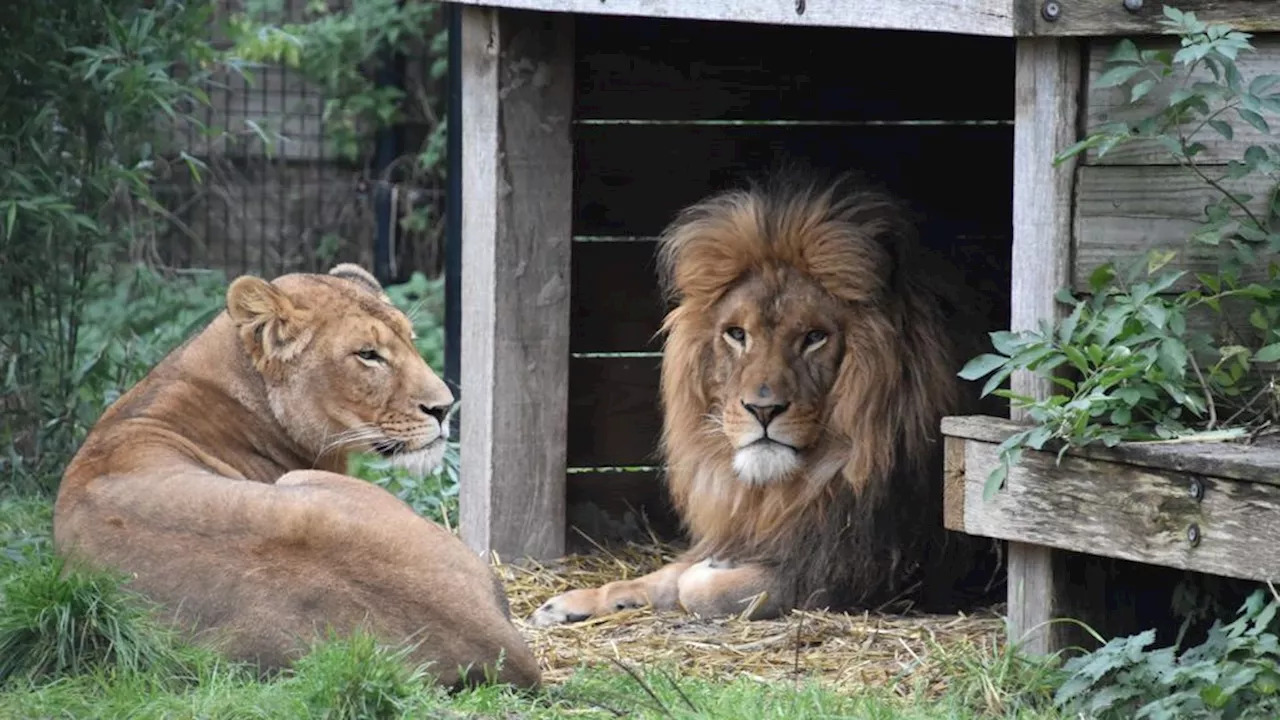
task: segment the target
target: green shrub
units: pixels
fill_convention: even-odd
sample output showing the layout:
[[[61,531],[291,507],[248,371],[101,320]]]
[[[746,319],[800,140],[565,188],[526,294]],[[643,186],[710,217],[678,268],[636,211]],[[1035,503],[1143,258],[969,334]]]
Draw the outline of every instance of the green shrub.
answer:
[[[165,120],[182,129],[188,124],[200,125],[189,113],[207,101],[203,88],[220,59],[210,42],[211,2],[148,2],[144,0],[67,0],[54,3],[21,3],[7,7],[0,34],[0,182],[0,459],[0,482],[25,490],[52,490],[61,467],[82,436],[96,402],[84,400],[87,368],[85,356],[86,304],[101,293],[102,271],[140,244],[168,220],[151,192],[155,182],[185,167],[198,174],[198,161],[164,147]]]
[[[46,561],[17,567],[5,582],[0,603],[0,684],[16,677],[37,681],[109,667],[129,672],[153,671],[179,672],[184,664],[171,630],[159,626],[150,615],[149,604],[123,587],[121,577],[111,573],[74,570],[63,575],[64,562],[48,557]]]
[[[1054,701],[1066,710],[1083,713],[1088,717],[1143,720],[1242,720],[1280,717],[1280,640],[1270,629],[1280,605],[1280,598],[1266,599],[1263,591],[1257,591],[1243,604],[1236,619],[1225,626],[1216,621],[1203,644],[1180,651],[1176,646],[1149,650],[1155,638],[1154,630],[1112,640],[1092,653],[1070,659],[1063,668],[1069,675],[1057,692]]]
[[[332,635],[315,645],[311,652],[297,661],[294,666],[296,676],[292,679],[312,711],[312,717],[324,720],[379,720],[402,717],[425,684],[425,667],[411,667],[406,658],[409,648],[392,649],[382,644],[371,633],[361,630],[342,638]]]

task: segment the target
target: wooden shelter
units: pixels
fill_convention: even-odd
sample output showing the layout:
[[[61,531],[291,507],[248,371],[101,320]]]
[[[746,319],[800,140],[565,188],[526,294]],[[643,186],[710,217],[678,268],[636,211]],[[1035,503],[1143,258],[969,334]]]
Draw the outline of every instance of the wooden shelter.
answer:
[[[1159,3],[1131,0],[452,0],[461,7],[462,126],[461,535],[476,551],[546,559],[565,552],[568,523],[591,523],[593,511],[617,522],[631,506],[662,518],[665,494],[657,471],[659,324],[664,309],[656,290],[652,239],[680,207],[775,162],[782,152],[829,168],[863,170],[916,205],[925,229],[973,277],[995,282],[1001,301],[990,310],[993,327],[1029,328],[1056,312],[1055,291],[1087,276],[1087,267],[1125,243],[1162,242],[1161,235],[1133,229],[1135,219],[1191,202],[1165,203],[1169,169],[1133,155],[1055,165],[1051,159],[1104,113],[1111,91],[1092,91],[1088,84],[1115,36],[1158,33]],[[1057,612],[1065,592],[1059,546],[969,528],[962,510],[957,529],[1008,538],[1011,631],[1019,637]],[[1173,1],[1177,7],[1253,30],[1280,30],[1280,15],[1253,1]],[[1014,386],[1027,394],[1046,391],[1033,377],[1014,376]],[[1052,637],[1042,632],[1027,647],[1049,650]]]

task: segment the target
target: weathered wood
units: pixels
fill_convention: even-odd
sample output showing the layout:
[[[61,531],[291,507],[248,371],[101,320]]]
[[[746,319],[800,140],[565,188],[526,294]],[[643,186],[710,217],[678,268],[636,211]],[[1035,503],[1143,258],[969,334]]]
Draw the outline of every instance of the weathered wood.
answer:
[[[504,558],[560,556],[564,550],[567,395],[569,356],[571,209],[572,178],[570,128],[573,81],[573,26],[567,16],[468,7],[462,16],[463,160],[461,399],[465,409],[460,435],[460,535],[477,552],[495,551]]]
[[[1068,454],[1058,464],[1053,453],[1028,450],[1010,471],[1004,488],[989,501],[983,499],[983,486],[988,475],[1000,462],[996,443],[948,437],[947,443],[964,446],[965,491],[962,529],[965,533],[1229,577],[1266,581],[1280,579],[1280,484],[1240,482],[1168,470],[1157,470]]]
[[[1081,83],[1081,54],[1079,44],[1070,40],[1044,39],[1021,39],[1017,41],[1015,114],[1011,310],[1011,330],[1034,329],[1042,319],[1055,319],[1062,309],[1054,297],[1058,289],[1070,283],[1072,163],[1054,167],[1052,159],[1058,149],[1075,141]],[[1061,638],[1044,624],[1056,613],[1060,579],[1052,550],[1014,541],[1009,545],[1008,574],[1008,608],[1010,636],[1030,654],[1052,653]],[[1022,370],[1010,376],[1011,387],[1016,393],[1037,397],[1049,396],[1052,384]]]
[[[1118,464],[1137,466],[1161,472],[1191,474],[1237,481],[1280,486],[1280,441],[1267,439],[1253,444],[1237,442],[1141,442],[1125,443],[1111,449],[1103,445],[1091,445],[1068,450],[1072,456]],[[996,417],[975,415],[943,418],[942,431],[944,435],[992,444],[998,444],[1028,426],[1019,422]]]
[[[1020,18],[1025,19],[1016,30],[1019,35],[1027,33],[1040,36],[1107,36],[1153,34],[1168,32],[1159,21],[1164,18],[1161,2],[1150,0],[1138,3],[1138,9],[1131,12],[1121,0],[1053,0],[1058,12],[1052,16],[1044,12],[1045,0],[1013,0]],[[1258,32],[1280,30],[1280,16],[1271,0],[1180,0],[1175,4],[1179,10],[1194,12],[1201,21],[1230,24],[1241,30]]]
[[[570,467],[653,465],[659,462],[658,442],[662,423],[658,392],[661,356],[643,357],[581,357],[572,359],[569,381],[568,462]]]
[[[1177,258],[1165,268],[1196,272],[1216,272],[1221,256],[1229,249],[1190,242],[1191,235],[1206,222],[1205,207],[1223,196],[1188,169],[1168,166],[1085,166],[1079,168],[1076,199],[1075,233],[1076,249],[1072,285],[1079,290],[1087,290],[1089,275],[1101,264],[1111,261],[1126,262],[1156,248],[1179,250]],[[1265,176],[1255,174],[1238,181],[1223,180],[1221,184],[1236,193],[1247,193],[1255,196],[1248,206],[1256,212],[1263,213],[1271,185]],[[1274,254],[1259,251],[1259,264],[1242,273],[1245,278],[1266,278],[1266,260],[1275,260]],[[1192,277],[1182,279],[1170,289],[1180,293],[1196,283]]]
[[[1008,120],[1012,101],[1013,39],[963,35],[713,22],[589,15],[577,15],[576,121],[625,120],[852,121],[903,121],[946,122]],[[991,82],[940,82],[924,93],[897,73],[865,73],[856,69],[876,66],[893,57],[963,57],[964,63],[935,70],[959,78],[980,76]],[[761,53],[761,48],[785,48],[784,52]]]
[[[668,491],[660,471],[598,471],[569,473],[567,480],[567,523],[566,552],[591,552],[597,550],[597,545],[606,547],[623,545],[628,542],[651,543],[655,537],[662,542],[680,541],[682,535],[678,518],[670,502]]]
[[[569,13],[591,13],[629,16],[765,23],[781,25],[831,26],[849,28],[913,30],[1010,37],[1013,32],[1011,0],[879,0],[875,2],[837,2],[830,0],[606,0],[449,0],[460,4],[478,5]]]
[[[1119,87],[1095,87],[1095,81],[1104,71],[1106,59],[1118,41],[1110,39],[1094,39],[1089,42],[1088,59],[1088,85],[1086,127],[1090,133],[1104,124],[1118,122],[1134,123],[1168,105],[1167,100],[1170,94],[1185,82],[1186,75],[1182,72],[1158,84],[1136,104],[1129,106],[1132,86],[1147,76],[1141,76]],[[1196,132],[1192,140],[1204,144],[1204,150],[1196,157],[1197,163],[1205,165],[1243,159],[1245,150],[1251,146],[1275,142],[1275,137],[1259,131],[1231,110],[1219,117],[1232,126],[1232,139],[1228,140],[1208,125],[1196,131],[1199,121],[1185,124],[1184,132]],[[1178,164],[1166,148],[1151,140],[1134,140],[1117,147],[1099,159],[1095,150],[1090,150],[1086,162],[1091,164],[1120,165]],[[1241,53],[1235,62],[1247,82],[1260,75],[1280,73],[1280,35],[1269,34],[1250,38],[1256,51]],[[1161,38],[1133,38],[1140,49],[1176,49],[1180,46],[1175,39]],[[1212,73],[1203,64],[1191,75],[1192,81],[1212,81]]]
[[[1009,192],[1013,162],[1010,126],[933,126],[807,127],[767,125],[711,126],[663,125],[578,125],[575,129],[575,235],[657,235],[682,207],[701,199],[708,193],[741,183],[746,177],[763,173],[788,157],[809,161],[824,169],[861,171],[904,197],[923,213],[923,232],[953,238],[957,235],[1006,235],[1009,231]],[[973,182],[951,169],[982,167],[982,182]]]

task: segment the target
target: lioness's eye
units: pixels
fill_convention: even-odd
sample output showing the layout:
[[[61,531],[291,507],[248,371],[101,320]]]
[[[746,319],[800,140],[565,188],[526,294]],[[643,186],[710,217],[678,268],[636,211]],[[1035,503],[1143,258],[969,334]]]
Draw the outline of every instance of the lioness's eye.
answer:
[[[360,349],[356,354],[360,359],[371,362],[381,362],[383,359],[379,353],[372,349]]]
[[[808,332],[803,340],[806,347],[810,347],[819,343],[826,339],[828,335],[825,331],[815,329]]]
[[[746,334],[745,330],[740,327],[734,326],[726,329],[725,334],[734,341],[740,343],[745,342]]]

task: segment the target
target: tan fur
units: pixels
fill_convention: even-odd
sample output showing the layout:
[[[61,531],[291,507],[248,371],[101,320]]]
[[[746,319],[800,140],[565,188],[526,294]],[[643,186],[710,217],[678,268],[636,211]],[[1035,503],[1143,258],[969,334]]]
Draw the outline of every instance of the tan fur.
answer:
[[[416,352],[408,319],[389,302],[375,279],[357,266],[338,266],[328,275],[287,275],[270,282],[250,276],[238,277],[227,290],[227,312],[166,358],[104,413],[66,470],[55,505],[54,530],[56,548],[76,563],[119,569],[131,577],[130,586],[156,602],[196,639],[219,647],[230,658],[258,663],[265,672],[289,665],[327,628],[345,634],[362,624],[390,643],[410,642],[414,661],[426,662],[441,684],[452,686],[489,677],[527,688],[540,684],[538,663],[509,619],[506,594],[486,563],[446,530],[426,520],[384,489],[344,474],[350,452],[375,449],[401,465],[425,473],[441,463],[454,397]]]
[[[798,606],[850,607],[891,597],[926,564],[946,564],[943,547],[956,542],[941,527],[940,417],[961,407],[958,353],[935,291],[947,281],[923,269],[911,222],[896,202],[884,194],[839,183],[824,187],[781,175],[771,187],[721,193],[685,210],[661,238],[660,259],[669,296],[679,304],[664,319],[666,338],[661,379],[664,425],[662,439],[672,500],[690,534],[693,546],[674,564],[639,579],[565,593],[548,601],[530,617],[536,626],[567,622],[644,604],[714,616],[749,611],[751,617],[768,617]]]

